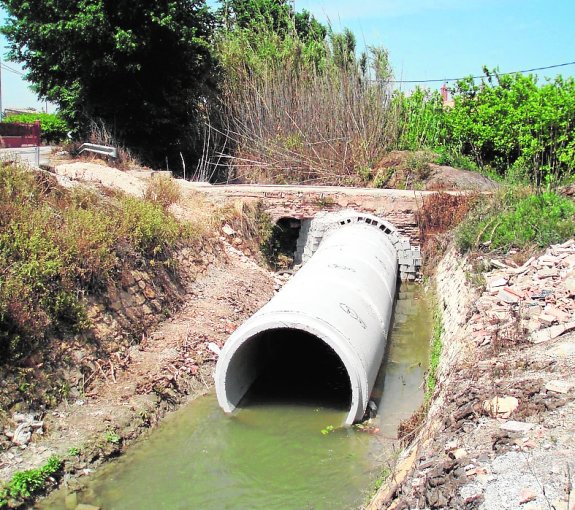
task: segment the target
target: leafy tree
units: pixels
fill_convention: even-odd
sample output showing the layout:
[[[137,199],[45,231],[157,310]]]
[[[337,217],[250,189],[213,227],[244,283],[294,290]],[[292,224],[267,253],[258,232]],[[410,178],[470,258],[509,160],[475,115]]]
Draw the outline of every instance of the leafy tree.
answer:
[[[444,107],[440,95],[418,87],[409,95],[396,93],[394,103],[398,113],[399,127],[398,147],[413,150],[424,148],[436,150],[441,153],[444,162],[456,164],[464,162],[493,172],[502,177],[526,179],[538,185],[554,182],[561,178],[572,175],[575,168],[575,79],[558,77],[540,84],[535,75],[502,75],[484,68],[485,77],[478,83],[474,78],[469,77],[458,81],[453,89],[454,104],[452,108]]]
[[[26,78],[32,82],[38,95],[58,104],[62,114],[76,129],[80,136],[87,136],[91,121],[101,121],[118,141],[133,149],[151,163],[163,162],[166,155],[176,155],[181,151],[189,154],[199,147],[199,126],[206,109],[206,99],[215,88],[215,62],[209,47],[215,21],[203,0],[27,0],[0,0],[9,15],[2,32],[9,40],[9,59],[23,63],[27,71]]]
[[[284,36],[289,34],[296,35],[306,42],[312,40],[321,41],[327,36],[327,28],[318,21],[307,11],[295,12],[289,3],[285,0],[223,0],[219,13],[227,30],[236,29],[247,29],[258,31],[262,29],[271,31]]]
[[[398,148],[406,150],[419,150],[423,148],[437,149],[442,144],[445,125],[445,112],[439,92],[417,87],[408,95],[401,92],[395,92],[393,100],[395,109],[398,113]]]
[[[489,166],[503,176],[510,171],[528,177],[538,185],[547,180],[553,180],[572,171],[575,167],[575,79],[558,77],[539,86],[535,75],[500,75],[495,71],[484,69],[485,77],[479,85],[470,78],[458,81],[454,90],[455,106],[446,116],[447,132],[445,143],[460,147],[463,153],[471,155],[481,167]]]

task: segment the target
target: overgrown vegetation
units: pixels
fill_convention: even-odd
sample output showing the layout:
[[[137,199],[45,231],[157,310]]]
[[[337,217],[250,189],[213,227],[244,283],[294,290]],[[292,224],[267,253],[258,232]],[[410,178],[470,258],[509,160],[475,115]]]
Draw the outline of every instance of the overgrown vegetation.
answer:
[[[439,93],[418,89],[408,97],[399,94],[394,101],[400,106],[400,126],[399,147],[411,150],[425,147],[439,151],[445,162],[474,169],[516,181],[523,180],[537,185],[555,183],[560,179],[570,177],[575,166],[575,79],[559,77],[540,85],[536,75],[501,75],[495,70],[484,69],[485,76],[479,83],[471,78],[459,80],[451,91],[454,98],[454,107],[444,107]]]
[[[18,123],[29,124],[40,120],[41,128],[41,135],[42,141],[48,144],[56,144],[61,142],[66,139],[67,134],[70,128],[64,119],[59,114],[37,113],[24,113],[16,115],[11,115],[3,119],[3,122],[10,123]]]
[[[181,191],[177,183],[169,176],[161,175],[151,179],[148,184],[144,195],[146,200],[159,205],[165,209],[179,201],[181,197]]]
[[[260,182],[341,183],[357,183],[359,179],[357,169],[373,165],[390,145],[392,125],[387,112],[391,95],[386,80],[390,73],[386,50],[371,47],[367,53],[357,55],[355,38],[349,30],[339,34],[322,25],[307,13],[294,13],[287,1],[269,2],[255,0],[250,2],[226,2],[227,9],[226,26],[218,35],[217,52],[223,69],[222,94],[222,123],[224,151],[219,150],[208,164],[231,163],[232,171],[231,178]],[[250,17],[243,16],[247,4],[251,4]]]
[[[503,75],[487,68],[480,83],[470,77],[456,82],[452,90],[454,105],[446,108],[439,93],[419,88],[408,92],[392,91],[388,52],[383,48],[371,47],[359,54],[353,33],[346,29],[340,34],[315,19],[308,11],[297,12],[288,0],[225,0],[216,11],[210,11],[204,0],[172,0],[163,3],[132,0],[119,4],[105,0],[79,2],[0,0],[9,15],[2,31],[8,39],[11,59],[25,64],[27,76],[41,97],[59,104],[62,115],[77,134],[86,140],[95,124],[103,127],[118,144],[143,157],[143,162],[180,171],[187,165],[195,179],[264,182],[394,186],[393,169],[377,172],[380,159],[392,149],[419,151],[426,148],[438,154],[436,162],[482,172],[500,178],[529,181],[537,186],[555,183],[572,175],[575,163],[575,79],[558,77],[541,84],[535,75]],[[426,178],[424,165],[400,182],[413,188]]]
[[[439,148],[443,142],[444,119],[445,113],[441,96],[438,91],[433,91],[417,87],[410,95],[398,91],[394,96],[393,105],[398,111],[399,129],[397,141],[397,145],[400,149],[416,151],[425,148]]]
[[[508,251],[513,248],[523,248],[534,246],[541,248],[553,243],[559,243],[575,236],[575,204],[569,199],[550,191],[534,195],[528,188],[504,188],[494,196],[482,198],[457,229],[456,237],[457,245],[462,252],[483,247],[492,250]]]
[[[62,468],[62,462],[57,456],[51,456],[44,465],[39,468],[18,472],[13,475],[9,482],[0,488],[0,508],[8,507],[11,501],[19,501],[26,500],[44,489],[49,478],[55,475]]]
[[[27,355],[52,332],[80,332],[89,326],[82,296],[103,290],[107,281],[118,277],[118,270],[126,258],[140,258],[143,263],[149,262],[169,264],[173,246],[179,241],[193,239],[194,231],[189,227],[181,225],[158,204],[120,194],[113,194],[106,198],[82,189],[66,190],[57,185],[49,174],[38,173],[10,164],[1,164],[0,169],[0,302],[0,361],[17,360]]]
[[[24,64],[27,78],[41,98],[57,104],[63,117],[70,123],[78,137],[86,139],[92,121],[101,121],[120,144],[128,147],[150,164],[165,165],[167,157],[172,168],[181,162],[180,153],[185,157],[196,157],[201,150],[200,127],[206,116],[206,104],[215,90],[217,70],[210,44],[216,20],[203,0],[141,1],[77,0],[1,0],[1,4],[8,15],[1,30],[8,40],[9,58]]]
[[[429,403],[437,384],[437,372],[439,365],[442,349],[443,321],[441,310],[437,306],[434,315],[432,340],[431,341],[430,359],[425,384],[425,394],[424,399],[426,404]]]
[[[444,235],[462,222],[479,198],[478,194],[450,194],[442,192],[437,192],[423,198],[423,202],[416,215],[422,249],[426,260],[424,267],[429,270],[436,266],[432,263],[436,256],[442,254],[449,241],[449,236]]]

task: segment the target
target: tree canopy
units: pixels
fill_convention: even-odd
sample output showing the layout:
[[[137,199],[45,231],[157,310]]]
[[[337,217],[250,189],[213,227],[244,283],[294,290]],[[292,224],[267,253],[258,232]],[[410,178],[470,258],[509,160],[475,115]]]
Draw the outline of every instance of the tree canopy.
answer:
[[[167,155],[177,155],[179,151],[191,153],[199,146],[199,123],[205,112],[206,99],[215,88],[215,62],[209,46],[216,20],[202,0],[27,0],[0,0],[9,16],[1,31],[9,41],[9,58],[24,64],[27,79],[32,82],[39,96],[58,104],[62,114],[83,137],[88,134],[91,121],[101,122],[119,142],[135,150],[149,163],[163,161]]]
[[[284,35],[294,31],[297,36],[306,41],[311,40],[322,41],[327,33],[327,28],[323,25],[308,11],[304,10],[299,12],[294,11],[288,0],[222,0],[222,5],[219,14],[228,31],[233,28],[248,29],[257,31],[263,28]]]

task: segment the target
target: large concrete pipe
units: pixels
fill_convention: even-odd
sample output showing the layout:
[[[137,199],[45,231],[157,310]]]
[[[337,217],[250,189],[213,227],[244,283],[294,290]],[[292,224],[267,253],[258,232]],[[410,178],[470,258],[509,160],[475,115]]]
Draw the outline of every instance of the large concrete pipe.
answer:
[[[287,373],[298,378],[303,369],[297,360],[310,360],[318,366],[335,360],[334,370],[342,371],[347,386],[349,410],[344,424],[350,425],[363,417],[383,357],[393,309],[398,266],[396,250],[384,231],[364,223],[352,223],[341,227],[324,239],[315,254],[267,305],[263,307],[233,333],[222,350],[216,369],[216,391],[220,406],[227,412],[233,411],[253,384],[270,365],[283,376]],[[281,371],[281,363],[290,359],[285,371]]]

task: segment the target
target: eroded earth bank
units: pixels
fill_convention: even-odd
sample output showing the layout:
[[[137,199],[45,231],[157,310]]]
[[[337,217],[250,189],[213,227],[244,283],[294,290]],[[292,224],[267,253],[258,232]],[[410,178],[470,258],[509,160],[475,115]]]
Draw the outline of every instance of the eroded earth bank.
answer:
[[[135,439],[155,425],[165,414],[199,395],[211,390],[217,352],[233,329],[267,301],[273,293],[275,283],[272,275],[227,243],[222,245],[212,264],[186,288],[181,297],[183,304],[173,316],[147,331],[141,341],[109,358],[109,362],[94,360],[101,367],[86,393],[67,399],[56,408],[35,417],[43,423],[41,430],[32,430],[32,440],[23,446],[12,445],[1,453],[0,478],[7,480],[15,472],[38,467],[53,455],[65,460],[63,481],[73,490],[76,477],[88,474],[106,459],[117,455]],[[12,430],[25,423],[28,413],[14,413]]]
[[[414,440],[401,455],[392,474],[368,507],[372,509],[436,509],[443,508],[516,509],[533,510],[542,509],[571,510],[575,507],[574,477],[575,457],[575,339],[573,317],[575,309],[575,243],[571,241],[549,248],[544,254],[532,258],[519,267],[510,260],[483,260],[492,269],[484,274],[486,281],[479,281],[470,265],[451,251],[445,256],[437,269],[436,284],[438,307],[442,325],[442,352],[437,374],[437,383],[426,420],[414,426]]]

